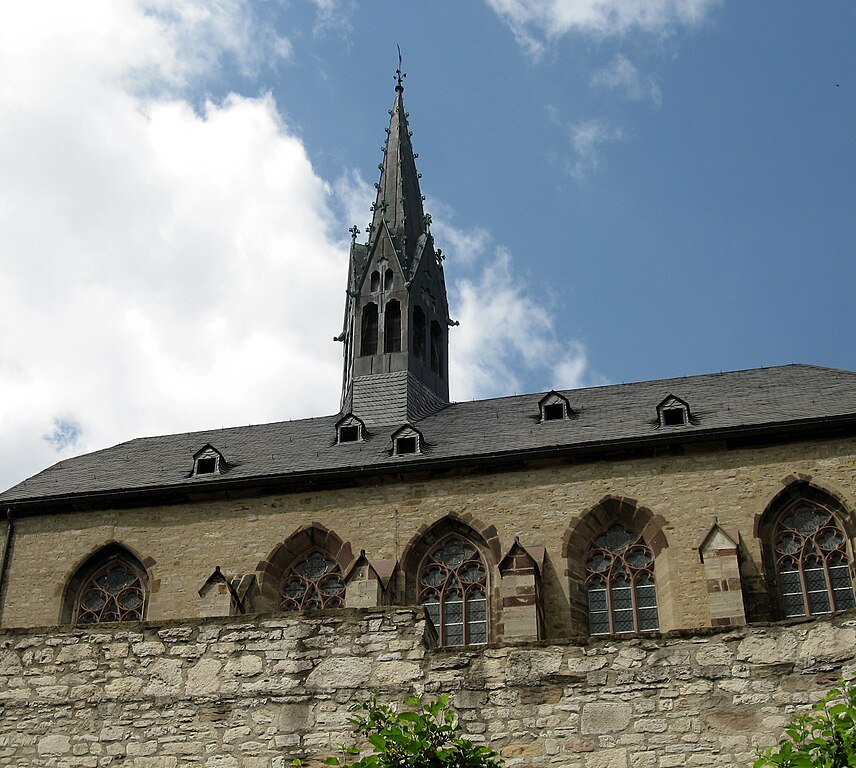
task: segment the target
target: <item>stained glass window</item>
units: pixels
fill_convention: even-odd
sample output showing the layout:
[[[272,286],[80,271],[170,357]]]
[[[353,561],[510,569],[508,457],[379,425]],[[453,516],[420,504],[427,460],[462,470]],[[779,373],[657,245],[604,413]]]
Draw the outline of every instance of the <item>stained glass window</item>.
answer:
[[[289,568],[282,582],[280,593],[281,608],[286,611],[313,610],[344,607],[345,586],[338,564],[323,552],[316,550]]]
[[[75,624],[93,624],[105,622],[138,621],[144,618],[146,598],[146,578],[140,570],[121,558],[113,558],[87,578],[80,589],[75,606]]]
[[[419,600],[426,608],[431,619],[439,634],[440,644],[446,646],[476,644],[486,644],[488,639],[487,572],[479,551],[470,541],[458,536],[450,536],[429,552],[422,564],[419,576]]]
[[[784,617],[794,617],[827,613],[856,607],[845,537],[833,514],[821,506],[805,502],[799,502],[779,518],[774,530],[775,563]]]
[[[607,635],[659,629],[656,590],[653,571],[654,563],[653,553],[640,535],[618,524],[614,525],[593,540],[586,563],[589,627],[591,635]]]

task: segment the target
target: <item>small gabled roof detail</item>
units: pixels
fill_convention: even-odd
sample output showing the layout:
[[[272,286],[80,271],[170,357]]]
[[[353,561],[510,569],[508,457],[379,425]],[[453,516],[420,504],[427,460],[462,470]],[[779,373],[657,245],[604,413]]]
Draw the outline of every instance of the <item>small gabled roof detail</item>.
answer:
[[[695,424],[690,408],[689,403],[685,400],[670,393],[656,406],[657,415],[657,419],[659,426],[677,426]],[[666,413],[670,411],[683,411],[681,421],[670,421]]]
[[[347,569],[343,576],[346,583],[350,582],[356,570],[363,565],[367,566],[380,584],[383,591],[387,591],[393,578],[398,570],[399,564],[398,559],[369,559],[366,555],[365,550],[361,550],[360,554]]]
[[[547,421],[572,418],[576,415],[571,407],[568,399],[562,394],[552,389],[538,401],[540,419],[542,422]],[[558,415],[560,409],[562,415]]]
[[[697,547],[699,551],[701,563],[704,562],[705,554],[722,550],[732,550],[736,551],[739,547],[739,531],[736,529],[726,529],[721,526],[715,521],[708,531],[699,537]]]
[[[519,562],[521,558],[528,562],[538,576],[542,572],[547,549],[543,546],[523,546],[520,542],[519,537],[515,537],[515,540],[504,557],[503,557],[498,566],[499,571],[503,575],[510,570],[517,568],[515,561]]]
[[[228,470],[229,466],[222,453],[209,442],[193,454],[193,467],[190,474],[191,477],[213,475],[221,474]]]
[[[391,451],[392,455],[421,454],[425,446],[423,434],[420,430],[408,423],[406,423],[393,432],[391,436]],[[402,446],[400,441],[412,439],[415,439],[414,450],[409,450],[405,451],[401,450]]]

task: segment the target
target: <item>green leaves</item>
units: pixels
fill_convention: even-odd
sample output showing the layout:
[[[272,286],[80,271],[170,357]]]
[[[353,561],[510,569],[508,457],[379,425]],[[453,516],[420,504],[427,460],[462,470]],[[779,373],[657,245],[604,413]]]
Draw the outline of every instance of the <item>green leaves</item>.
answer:
[[[856,765],[856,678],[840,681],[821,701],[812,706],[812,714],[797,714],[785,729],[785,736],[778,745],[763,751],[754,763],[754,768],[763,768],[767,766],[779,766],[783,768],[845,768]]]
[[[470,741],[460,736],[458,718],[450,703],[449,696],[444,694],[432,700],[426,700],[418,694],[405,699],[404,705],[410,709],[399,712],[392,706],[379,702],[377,698],[359,702],[350,708],[355,713],[350,719],[354,734],[367,740],[373,749],[372,753],[348,763],[342,763],[343,758],[354,758],[361,753],[356,745],[340,746],[342,757],[330,757],[325,760],[325,765],[344,766],[351,768],[501,768],[496,751],[484,746],[476,746]],[[300,768],[301,762],[296,759],[291,765]]]

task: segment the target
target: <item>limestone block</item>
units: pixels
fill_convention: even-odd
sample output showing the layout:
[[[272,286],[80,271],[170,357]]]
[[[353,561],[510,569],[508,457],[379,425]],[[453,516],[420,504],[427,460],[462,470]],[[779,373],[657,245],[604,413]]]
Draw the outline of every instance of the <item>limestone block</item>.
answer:
[[[43,737],[39,739],[37,749],[39,755],[60,755],[69,753],[71,741],[68,735],[52,734]]]
[[[582,710],[581,733],[586,734],[616,733],[626,729],[630,723],[632,715],[632,708],[629,704],[622,702],[593,702],[584,705]]]
[[[624,748],[613,748],[611,749],[604,749],[585,755],[584,762],[585,768],[628,768],[628,763],[627,750]]]
[[[218,659],[202,658],[188,672],[185,686],[186,694],[193,696],[209,695],[217,691],[219,686],[219,675],[222,668],[222,663]]]

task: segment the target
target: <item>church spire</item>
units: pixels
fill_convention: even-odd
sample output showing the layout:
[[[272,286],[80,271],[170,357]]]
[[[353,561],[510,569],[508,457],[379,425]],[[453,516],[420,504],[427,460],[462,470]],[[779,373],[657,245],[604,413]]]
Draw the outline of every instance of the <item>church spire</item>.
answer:
[[[353,228],[344,327],[340,340],[345,342],[342,412],[354,414],[367,424],[392,425],[417,420],[448,403],[447,359],[449,318],[442,261],[439,251],[435,251],[430,229],[430,217],[425,214],[403,95],[403,73],[398,65],[395,92],[372,213],[367,243],[358,242],[358,230]]]
[[[381,235],[385,228],[395,238],[403,256],[403,267],[407,270],[411,265],[419,237],[424,234],[427,228],[422,202],[422,198],[411,139],[407,113],[404,104],[404,88],[402,80],[405,76],[399,68],[396,77],[395,98],[390,114],[390,122],[383,151],[383,160],[379,165],[380,177],[376,186],[377,192],[370,229],[370,240]]]

